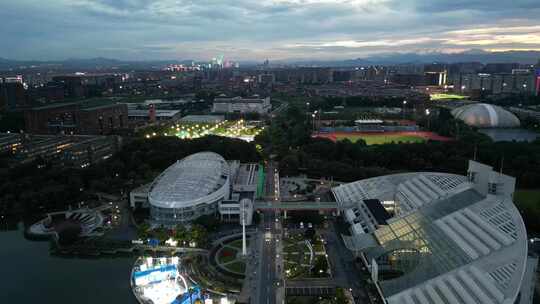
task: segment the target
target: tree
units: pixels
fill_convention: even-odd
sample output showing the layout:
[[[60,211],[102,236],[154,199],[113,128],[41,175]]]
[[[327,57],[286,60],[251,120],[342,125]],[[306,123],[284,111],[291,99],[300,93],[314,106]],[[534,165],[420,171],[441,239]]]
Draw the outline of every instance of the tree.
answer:
[[[189,239],[189,235],[187,230],[184,225],[179,224],[175,226],[174,233],[173,232],[174,238],[177,242],[178,241],[179,244],[183,244],[184,241],[188,241]]]
[[[347,304],[348,302],[348,300],[345,294],[345,292],[343,288],[337,288],[336,290],[336,294],[334,300],[336,301],[333,303],[338,304]]]
[[[150,227],[148,223],[145,222],[138,225],[137,230],[137,234],[138,238],[143,240],[148,239],[150,235],[149,232]]]
[[[194,224],[200,225],[204,227],[205,227],[208,232],[216,232],[220,225],[220,221],[213,215],[202,215],[192,222]]]
[[[208,231],[201,225],[195,224],[191,226],[190,233],[190,240],[194,242],[195,242],[197,247],[204,247],[207,245],[208,239]]]
[[[323,277],[327,275],[328,269],[328,263],[325,256],[316,256],[312,270],[312,275],[316,276],[317,277]]]

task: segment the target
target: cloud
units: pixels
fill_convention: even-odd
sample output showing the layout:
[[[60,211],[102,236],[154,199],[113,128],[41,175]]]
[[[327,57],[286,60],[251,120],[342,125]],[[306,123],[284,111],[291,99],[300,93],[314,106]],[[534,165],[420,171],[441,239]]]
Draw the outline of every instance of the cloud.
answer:
[[[242,59],[324,58],[354,58],[384,52],[410,52],[441,51],[452,52],[469,48],[480,48],[492,50],[513,49],[540,49],[540,23],[536,17],[540,12],[540,0],[491,1],[487,0],[234,0],[49,0],[46,5],[36,0],[19,0],[4,2],[0,15],[4,25],[0,28],[0,36],[7,47],[0,49],[0,56],[21,59],[60,59],[70,57],[92,57],[99,56],[123,59],[206,59],[222,54],[229,58]]]

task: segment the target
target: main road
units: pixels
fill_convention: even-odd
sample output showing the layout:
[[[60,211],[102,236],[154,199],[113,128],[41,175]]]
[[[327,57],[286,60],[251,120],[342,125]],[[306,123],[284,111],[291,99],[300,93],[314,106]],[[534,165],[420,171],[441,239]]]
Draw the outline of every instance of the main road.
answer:
[[[262,216],[259,232],[263,234],[262,239],[262,247],[260,251],[260,263],[257,278],[257,303],[262,304],[270,304],[283,303],[284,298],[283,281],[281,277],[283,265],[280,242],[281,240],[281,223],[279,217],[279,211],[273,210],[261,212]],[[272,161],[268,161],[266,170],[267,174],[266,183],[266,198],[273,203],[279,203],[280,194],[279,191],[279,173],[277,169],[277,164]]]
[[[258,285],[258,292],[259,290],[258,301],[259,304],[272,304],[276,303],[276,289],[278,280],[277,280],[275,268],[276,262],[277,232],[275,228],[275,213],[272,211],[263,213],[262,229],[263,237],[260,265]]]

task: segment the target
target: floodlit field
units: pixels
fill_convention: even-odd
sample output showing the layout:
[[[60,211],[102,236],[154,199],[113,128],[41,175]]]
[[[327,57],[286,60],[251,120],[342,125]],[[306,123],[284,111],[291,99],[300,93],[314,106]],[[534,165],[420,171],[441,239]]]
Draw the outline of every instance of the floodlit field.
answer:
[[[439,93],[437,94],[432,94],[431,93],[430,98],[432,101],[441,100],[457,100],[466,99],[469,97],[467,96],[460,95],[454,94],[449,94]]]
[[[193,139],[203,137],[208,135],[212,135],[228,137],[241,139],[247,141],[253,141],[254,137],[262,131],[262,128],[250,125],[248,125],[243,119],[235,121],[225,121],[218,123],[181,123],[173,125],[157,132],[150,132],[145,135],[146,139],[163,134],[165,136],[176,136],[182,139]]]
[[[349,133],[343,132],[336,132],[332,133],[325,133],[314,135],[314,137],[326,138],[334,141],[338,141],[347,139],[352,142],[355,142],[362,138],[368,145],[384,144],[393,143],[421,143],[429,140],[446,141],[451,140],[451,138],[443,137],[431,132],[389,132],[381,133],[353,132]]]

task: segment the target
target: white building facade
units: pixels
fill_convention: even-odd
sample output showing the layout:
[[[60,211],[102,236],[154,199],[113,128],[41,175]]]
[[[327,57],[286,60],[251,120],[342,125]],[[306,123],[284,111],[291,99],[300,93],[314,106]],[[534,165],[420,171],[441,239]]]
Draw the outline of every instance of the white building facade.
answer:
[[[257,97],[251,98],[245,98],[239,97],[229,98],[219,97],[214,100],[212,111],[214,113],[252,113],[267,114],[271,109],[270,97],[262,98]]]

